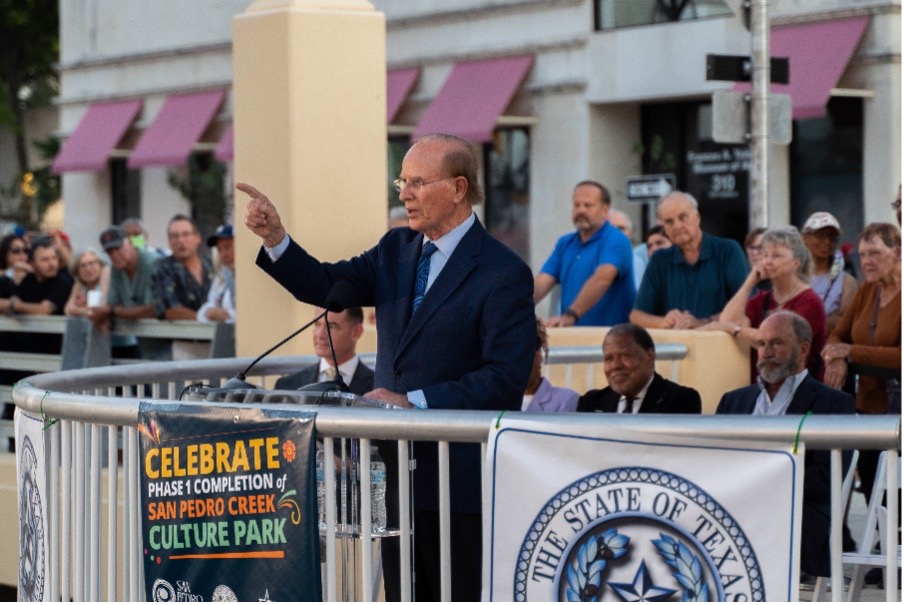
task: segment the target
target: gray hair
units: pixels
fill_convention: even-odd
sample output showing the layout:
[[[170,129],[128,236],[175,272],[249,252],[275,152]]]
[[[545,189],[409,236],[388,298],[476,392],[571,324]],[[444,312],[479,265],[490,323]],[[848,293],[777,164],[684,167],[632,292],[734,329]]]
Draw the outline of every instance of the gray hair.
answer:
[[[484,201],[484,193],[478,177],[479,171],[479,155],[476,147],[467,140],[453,135],[440,133],[434,133],[419,137],[414,144],[437,142],[444,144],[448,147],[444,150],[442,161],[442,167],[449,177],[464,177],[467,182],[467,190],[464,199],[473,206],[479,204]]]
[[[786,318],[791,324],[792,330],[798,342],[801,343],[805,342],[812,344],[813,338],[813,333],[809,322],[800,315],[792,311],[784,310],[779,310],[769,315],[768,320],[775,317]]]
[[[799,261],[799,266],[796,273],[797,277],[805,283],[809,283],[812,272],[812,257],[809,250],[805,244],[801,235],[795,226],[791,226],[778,227],[771,228],[763,233],[761,244],[764,246],[769,243],[782,246],[786,248],[792,252],[793,257]]]
[[[680,198],[687,202],[694,210],[698,210],[698,201],[689,193],[675,190],[664,195],[657,203],[656,209],[657,215],[661,207],[666,201],[672,198]]]

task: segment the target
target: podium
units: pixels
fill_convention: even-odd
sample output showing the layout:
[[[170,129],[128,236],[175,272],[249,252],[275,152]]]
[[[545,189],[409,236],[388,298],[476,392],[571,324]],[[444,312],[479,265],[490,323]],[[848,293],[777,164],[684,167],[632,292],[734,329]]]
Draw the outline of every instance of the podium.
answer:
[[[401,538],[401,530],[389,527],[382,531],[370,531],[371,549],[365,549],[359,543],[363,541],[360,524],[360,490],[365,484],[370,490],[369,469],[360,469],[359,439],[335,438],[334,455],[337,459],[336,470],[336,496],[332,501],[327,493],[326,502],[333,502],[335,509],[336,567],[340,601],[364,600],[360,583],[361,553],[370,550],[374,563],[372,567],[374,580],[373,600],[377,600],[382,568],[380,557],[382,538]],[[363,397],[352,393],[329,389],[320,391],[261,389],[230,389],[190,384],[184,391],[181,400],[217,404],[267,405],[290,404],[317,407],[321,406],[378,409],[399,409],[384,402]],[[326,559],[327,530],[321,526],[321,563],[331,565]],[[318,450],[323,447],[318,438]],[[324,588],[326,585],[326,576],[324,567]],[[405,505],[411,508],[411,501]]]

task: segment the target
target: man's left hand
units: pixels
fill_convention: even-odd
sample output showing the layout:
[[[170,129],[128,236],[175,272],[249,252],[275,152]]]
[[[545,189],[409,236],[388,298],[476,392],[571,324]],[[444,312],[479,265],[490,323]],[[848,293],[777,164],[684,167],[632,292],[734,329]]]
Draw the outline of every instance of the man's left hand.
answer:
[[[382,401],[399,408],[413,408],[414,406],[407,400],[407,395],[396,393],[384,388],[378,388],[362,395],[366,398]]]

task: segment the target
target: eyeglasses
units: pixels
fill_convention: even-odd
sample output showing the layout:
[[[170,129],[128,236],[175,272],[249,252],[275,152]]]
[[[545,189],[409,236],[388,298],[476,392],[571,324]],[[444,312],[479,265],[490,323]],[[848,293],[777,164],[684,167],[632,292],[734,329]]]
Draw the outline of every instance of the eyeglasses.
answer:
[[[29,251],[29,249],[25,247],[12,247],[9,249],[9,253],[18,254],[27,254]]]
[[[78,268],[81,269],[101,264],[100,260],[94,259],[95,260],[83,261],[78,264]]]
[[[427,185],[441,181],[457,177],[448,176],[432,180],[433,181],[425,181],[422,179],[417,177],[409,180],[398,178],[393,181],[393,185],[397,192],[401,193],[404,188],[407,187],[416,193]]]

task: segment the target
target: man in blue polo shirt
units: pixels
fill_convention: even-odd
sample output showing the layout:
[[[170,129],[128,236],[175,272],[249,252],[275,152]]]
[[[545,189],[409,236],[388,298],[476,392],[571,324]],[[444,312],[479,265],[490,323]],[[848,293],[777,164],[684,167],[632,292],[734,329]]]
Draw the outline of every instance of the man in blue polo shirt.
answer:
[[[535,304],[544,298],[558,282],[562,285],[560,315],[551,318],[545,323],[551,327],[578,326],[609,326],[626,322],[632,307],[636,291],[633,280],[633,259],[630,241],[622,232],[607,221],[611,203],[608,190],[598,182],[588,180],[578,183],[573,192],[572,220],[577,230],[560,238],[553,252],[534,281],[534,300]]]
[[[743,251],[737,242],[704,233],[700,227],[700,216],[696,201],[690,194],[676,191],[665,196],[658,204],[657,214],[673,246],[655,253],[647,267],[629,321],[647,328],[676,329],[692,329],[710,322],[719,313],[745,280],[748,270]]]

